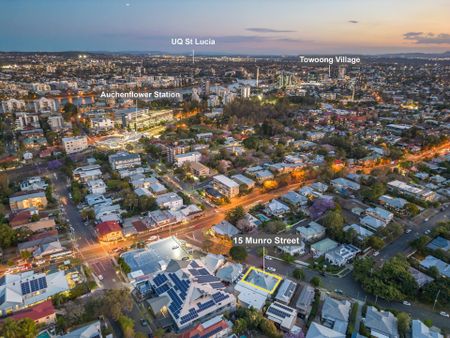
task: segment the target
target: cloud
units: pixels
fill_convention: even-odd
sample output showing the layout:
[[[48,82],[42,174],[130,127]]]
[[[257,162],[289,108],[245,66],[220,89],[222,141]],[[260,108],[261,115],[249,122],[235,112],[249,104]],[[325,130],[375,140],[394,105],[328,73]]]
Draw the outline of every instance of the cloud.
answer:
[[[348,20],[348,23],[356,24],[360,22],[356,20]]]
[[[450,34],[444,33],[436,34],[432,33],[416,32],[408,32],[403,34],[403,38],[406,40],[412,41],[417,44],[450,44]]]
[[[246,28],[247,32],[248,31],[259,33],[289,33],[296,32],[293,30],[280,30],[268,28],[255,27],[253,28]]]

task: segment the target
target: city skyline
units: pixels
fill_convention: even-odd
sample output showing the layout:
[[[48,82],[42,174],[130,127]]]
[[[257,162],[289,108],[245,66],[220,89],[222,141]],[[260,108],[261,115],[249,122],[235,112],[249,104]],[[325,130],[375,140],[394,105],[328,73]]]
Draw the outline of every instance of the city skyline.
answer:
[[[450,50],[450,32],[447,23],[450,19],[450,4],[444,0],[422,1],[398,1],[394,6],[387,0],[362,2],[354,0],[337,1],[325,0],[318,2],[298,2],[287,0],[279,2],[250,0],[243,3],[236,1],[221,2],[213,0],[206,5],[199,0],[183,1],[156,1],[150,2],[141,0],[109,1],[67,1],[62,3],[54,0],[35,2],[20,0],[3,4],[5,13],[10,13],[0,24],[0,51],[158,51],[176,53],[185,53],[192,50],[192,46],[173,46],[170,42],[171,38],[212,38],[216,43],[212,46],[195,46],[197,53],[240,54],[330,54],[337,53],[378,54],[404,52],[444,52]]]

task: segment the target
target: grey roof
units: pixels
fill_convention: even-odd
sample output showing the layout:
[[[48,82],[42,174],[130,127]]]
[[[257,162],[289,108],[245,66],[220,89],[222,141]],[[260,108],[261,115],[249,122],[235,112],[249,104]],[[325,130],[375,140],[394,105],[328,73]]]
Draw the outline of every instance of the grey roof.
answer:
[[[312,322],[310,327],[309,328],[307,333],[306,338],[345,338],[346,336],[345,334],[335,331],[320,324],[313,322]]]
[[[398,336],[397,320],[395,316],[391,312],[385,311],[379,311],[372,306],[367,307],[366,317],[364,322],[365,326],[372,330],[374,330],[387,336],[393,338]]]

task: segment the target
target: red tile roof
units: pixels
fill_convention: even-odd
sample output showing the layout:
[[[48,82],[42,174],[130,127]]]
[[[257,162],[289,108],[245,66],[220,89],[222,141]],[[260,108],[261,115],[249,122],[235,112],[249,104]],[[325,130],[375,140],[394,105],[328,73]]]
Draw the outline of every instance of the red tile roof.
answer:
[[[228,323],[224,320],[222,320],[206,328],[201,324],[198,325],[192,329],[181,334],[180,338],[191,338],[195,337],[197,338],[210,337],[210,335],[209,334],[219,328],[223,329],[221,330],[226,330],[228,327]]]
[[[114,221],[107,221],[105,222],[104,222],[97,224],[96,229],[97,227],[97,231],[100,237],[102,237],[109,234],[110,233],[114,232],[121,231],[121,227],[118,222]]]
[[[37,321],[48,316],[50,316],[54,314],[55,313],[55,309],[53,305],[51,300],[46,300],[48,301],[43,302],[31,307],[18,312],[6,318],[10,318],[14,320],[19,320],[25,318],[29,318],[35,321]]]

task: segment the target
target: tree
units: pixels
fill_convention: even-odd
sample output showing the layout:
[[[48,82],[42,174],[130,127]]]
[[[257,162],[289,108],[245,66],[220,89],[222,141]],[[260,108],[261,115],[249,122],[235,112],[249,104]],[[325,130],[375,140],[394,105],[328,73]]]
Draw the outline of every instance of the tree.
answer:
[[[10,338],[32,338],[36,337],[38,333],[38,329],[34,321],[30,318],[26,318],[18,320],[13,320],[8,318],[2,323],[0,332],[2,336]]]
[[[265,223],[264,222],[262,226],[265,231],[265,232],[269,233],[274,234],[278,233],[286,229],[287,224],[280,220],[274,220]]]
[[[118,320],[122,331],[125,338],[131,338],[135,336],[134,325],[134,320],[124,315],[121,315]]]
[[[233,332],[236,334],[240,334],[244,333],[247,329],[247,322],[246,320],[242,318],[238,318],[234,323],[233,328]]]
[[[10,247],[16,243],[16,233],[9,225],[5,224],[0,224],[0,246],[3,250]]]
[[[315,287],[319,287],[321,285],[321,281],[320,277],[316,276],[315,276],[311,278],[310,283]]]
[[[284,253],[281,255],[281,259],[282,258],[284,262],[289,263],[289,264],[294,262],[295,261],[295,257],[292,255],[288,253]]]
[[[370,236],[368,240],[368,245],[372,247],[373,249],[377,250],[381,249],[384,245],[384,240],[377,236]]]
[[[153,333],[155,337],[156,338],[163,338],[165,334],[166,333],[164,329],[160,328],[157,328]]]
[[[131,311],[132,307],[132,300],[130,294],[127,289],[109,289],[104,291],[105,292],[102,298],[102,312],[111,317],[115,320],[118,320],[124,311]]]
[[[240,246],[234,246],[230,249],[229,253],[233,260],[240,262],[244,261],[245,260],[247,256],[247,252],[245,248]]]
[[[334,210],[332,211],[328,211],[325,216],[322,223],[327,229],[328,234],[333,238],[337,238],[340,239],[344,236],[343,231],[343,226],[345,221],[343,216],[340,210]]]
[[[244,218],[245,214],[245,211],[243,207],[242,206],[238,206],[236,207],[228,212],[227,212],[226,216],[226,220],[233,224],[237,224],[237,222],[243,218]]]
[[[404,312],[400,312],[397,316],[399,333],[404,337],[405,337],[410,328],[411,320],[410,315]]]
[[[418,206],[412,203],[407,203],[405,207],[409,215],[414,216],[418,215],[420,212]]]
[[[295,279],[300,280],[304,280],[305,278],[305,274],[303,270],[304,269],[296,268],[294,269],[292,274]]]
[[[363,187],[363,189],[361,189],[361,194],[363,198],[373,202],[376,202],[386,191],[386,187],[383,183],[379,182],[376,182],[369,187]]]

